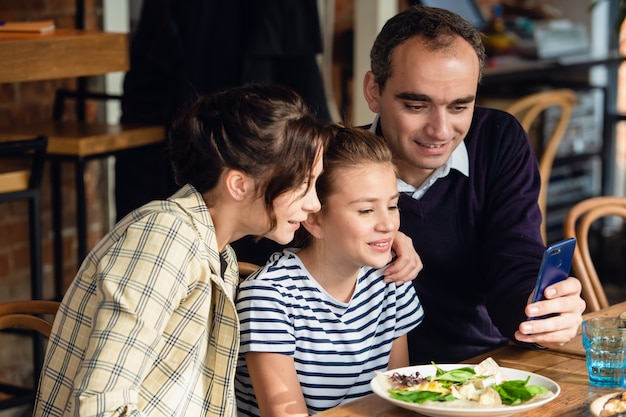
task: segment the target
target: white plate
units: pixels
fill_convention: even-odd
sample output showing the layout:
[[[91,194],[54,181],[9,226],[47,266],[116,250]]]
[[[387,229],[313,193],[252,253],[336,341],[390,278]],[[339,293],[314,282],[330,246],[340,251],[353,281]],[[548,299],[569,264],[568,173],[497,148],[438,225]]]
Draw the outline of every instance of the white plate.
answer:
[[[414,374],[418,372],[423,376],[435,376],[435,369],[434,365],[419,365],[391,370],[377,375],[370,384],[374,393],[400,407],[420,413],[426,416],[438,417],[463,416],[475,416],[504,417],[539,407],[555,399],[560,393],[560,386],[550,379],[536,374],[510,368],[499,367],[509,380],[524,380],[530,375],[529,385],[537,385],[547,387],[555,395],[535,401],[531,401],[521,405],[511,406],[506,405],[487,407],[478,406],[470,408],[453,407],[450,402],[445,406],[417,404],[393,399],[387,391],[389,387],[388,376],[395,372],[403,374]],[[438,367],[444,370],[449,370],[464,367],[471,367],[475,365],[461,364],[437,364]]]
[[[618,395],[621,391],[616,391],[616,392],[609,394],[603,396],[598,398],[591,403],[590,408],[591,412],[595,417],[599,417],[604,405],[609,399]]]

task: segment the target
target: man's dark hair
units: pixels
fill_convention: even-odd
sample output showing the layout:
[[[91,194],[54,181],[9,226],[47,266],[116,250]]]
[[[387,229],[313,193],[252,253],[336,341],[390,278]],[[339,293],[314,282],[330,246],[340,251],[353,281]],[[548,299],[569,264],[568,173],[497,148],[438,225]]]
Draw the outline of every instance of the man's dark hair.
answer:
[[[378,35],[374,43],[370,53],[371,69],[374,74],[376,82],[382,91],[387,80],[391,75],[391,57],[395,48],[412,37],[420,37],[425,40],[428,48],[432,50],[446,49],[450,46],[456,36],[461,37],[473,47],[477,55],[479,63],[479,82],[486,57],[482,33],[469,22],[456,13],[444,9],[419,5],[415,5],[399,13],[387,21]]]

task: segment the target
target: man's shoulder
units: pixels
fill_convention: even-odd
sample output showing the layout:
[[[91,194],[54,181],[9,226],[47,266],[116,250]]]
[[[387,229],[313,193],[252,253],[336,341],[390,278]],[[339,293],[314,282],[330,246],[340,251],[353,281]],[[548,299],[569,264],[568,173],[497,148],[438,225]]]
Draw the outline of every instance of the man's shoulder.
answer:
[[[526,144],[527,140],[526,133],[515,117],[505,111],[498,109],[479,106],[476,106],[472,123],[465,142],[468,147],[479,146],[493,146],[497,144],[515,146],[520,143]]]
[[[515,117],[509,113],[503,110],[484,106],[476,105],[474,111],[474,116],[473,120],[474,124],[478,124],[482,125],[486,124],[491,125],[495,123],[507,123],[507,125],[512,123],[516,127],[520,124],[516,123]]]

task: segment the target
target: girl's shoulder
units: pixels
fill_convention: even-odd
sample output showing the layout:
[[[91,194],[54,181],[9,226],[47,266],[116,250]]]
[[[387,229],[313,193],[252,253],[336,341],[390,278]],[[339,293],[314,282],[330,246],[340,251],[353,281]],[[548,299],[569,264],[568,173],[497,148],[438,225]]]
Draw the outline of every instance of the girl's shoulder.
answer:
[[[280,252],[276,252],[272,254],[266,264],[248,277],[245,281],[268,281],[279,282],[292,279],[297,279],[308,278],[308,274],[297,254],[297,250],[289,249],[285,249]]]

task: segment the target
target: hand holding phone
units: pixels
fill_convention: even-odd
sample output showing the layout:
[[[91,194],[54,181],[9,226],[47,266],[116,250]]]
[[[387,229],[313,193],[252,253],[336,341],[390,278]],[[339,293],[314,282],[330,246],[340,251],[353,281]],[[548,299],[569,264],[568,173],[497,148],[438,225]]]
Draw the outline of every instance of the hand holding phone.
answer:
[[[540,268],[539,274],[532,298],[532,302],[540,301],[545,299],[544,292],[547,287],[557,282],[564,280],[568,277],[571,265],[576,242],[576,238],[570,238],[551,245],[545,250]]]

